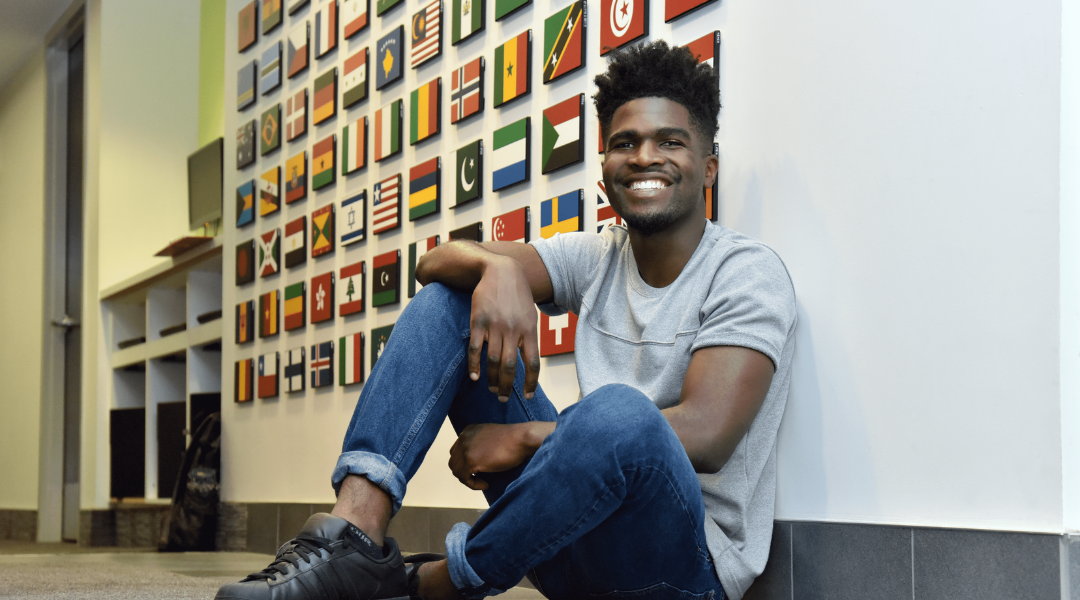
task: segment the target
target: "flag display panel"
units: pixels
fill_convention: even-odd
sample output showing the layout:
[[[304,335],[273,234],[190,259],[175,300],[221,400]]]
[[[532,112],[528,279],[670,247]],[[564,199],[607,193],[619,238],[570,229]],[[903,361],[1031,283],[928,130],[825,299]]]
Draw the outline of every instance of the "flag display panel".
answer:
[[[576,0],[544,21],[544,48],[543,83],[550,83],[583,67],[585,63],[585,30],[586,20],[585,15],[586,7],[585,0]]]

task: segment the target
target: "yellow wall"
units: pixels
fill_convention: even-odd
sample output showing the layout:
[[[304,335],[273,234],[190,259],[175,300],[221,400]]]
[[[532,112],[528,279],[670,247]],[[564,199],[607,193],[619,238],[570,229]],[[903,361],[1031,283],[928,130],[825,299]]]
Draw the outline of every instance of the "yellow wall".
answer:
[[[5,341],[0,346],[0,454],[0,509],[37,509],[39,436],[41,402],[44,197],[44,141],[46,86],[44,49],[42,47],[7,85],[0,96],[0,258],[0,281],[4,282],[5,293],[0,294],[0,333]]]

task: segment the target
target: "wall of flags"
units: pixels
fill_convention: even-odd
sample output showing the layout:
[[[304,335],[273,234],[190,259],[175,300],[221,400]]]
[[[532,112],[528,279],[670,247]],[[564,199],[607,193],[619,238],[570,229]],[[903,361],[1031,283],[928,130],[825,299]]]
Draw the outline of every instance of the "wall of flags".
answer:
[[[317,398],[326,387],[348,415],[402,308],[421,286],[414,277],[416,263],[424,253],[451,239],[525,241],[571,231],[597,231],[620,220],[609,207],[600,178],[601,143],[592,102],[592,78],[605,69],[604,54],[619,46],[657,37],[688,45],[700,59],[719,71],[720,34],[709,22],[719,3],[711,0],[607,0],[373,0],[299,0],[229,0],[226,44],[226,90],[237,89],[236,109],[226,109],[226,153],[225,195],[235,194],[235,210],[225,207],[225,269],[235,268],[235,284],[225,286],[227,344],[223,384],[235,401],[224,415],[244,440],[279,426],[280,410],[259,411],[262,404]],[[541,353],[549,362],[542,369],[541,385],[565,405],[578,397],[573,361],[559,357],[573,352],[576,315],[539,320]],[[716,188],[706,191],[710,219],[719,215]],[[251,450],[240,443],[225,451],[243,457]],[[339,437],[326,447],[335,456]],[[310,416],[314,428],[322,417]]]

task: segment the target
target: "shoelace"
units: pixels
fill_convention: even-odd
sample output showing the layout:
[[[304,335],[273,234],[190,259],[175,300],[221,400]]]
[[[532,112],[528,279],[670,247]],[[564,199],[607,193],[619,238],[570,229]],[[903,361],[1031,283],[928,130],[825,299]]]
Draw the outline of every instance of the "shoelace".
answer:
[[[324,538],[307,537],[301,538],[294,538],[292,545],[278,556],[270,565],[261,571],[247,575],[244,581],[250,581],[262,579],[272,579],[279,574],[288,574],[290,567],[285,565],[290,565],[295,569],[299,569],[299,561],[303,560],[311,565],[311,555],[320,556],[323,549],[333,555],[334,549],[331,545],[331,541]],[[348,540],[344,540],[347,545]]]

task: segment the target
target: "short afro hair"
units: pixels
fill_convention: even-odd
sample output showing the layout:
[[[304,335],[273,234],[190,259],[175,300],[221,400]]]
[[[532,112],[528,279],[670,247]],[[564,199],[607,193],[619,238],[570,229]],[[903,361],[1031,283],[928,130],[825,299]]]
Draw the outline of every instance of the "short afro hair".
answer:
[[[704,150],[710,151],[718,129],[717,120],[720,107],[719,84],[717,75],[709,65],[700,63],[686,47],[671,47],[662,39],[645,44],[638,44],[614,51],[610,58],[606,72],[595,77],[594,82],[598,89],[593,98],[601,126],[602,135],[606,141],[613,116],[617,109],[626,103],[639,98],[650,97],[666,98],[683,106],[688,110],[692,124],[709,147]]]

